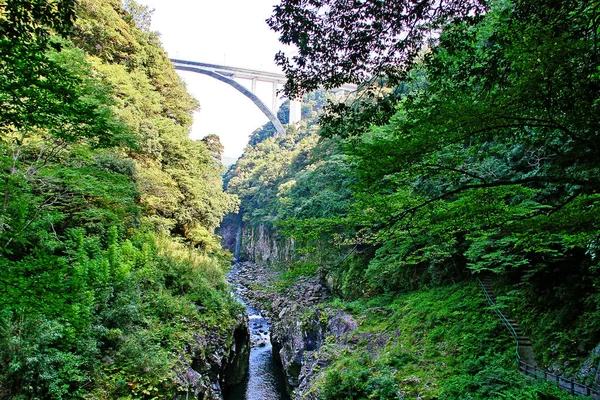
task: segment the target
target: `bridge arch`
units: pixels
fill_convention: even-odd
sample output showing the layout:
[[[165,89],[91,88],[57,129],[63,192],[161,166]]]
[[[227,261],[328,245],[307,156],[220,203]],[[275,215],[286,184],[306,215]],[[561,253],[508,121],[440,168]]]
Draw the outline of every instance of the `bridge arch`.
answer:
[[[180,64],[174,61],[174,66],[176,70],[188,71],[206,75],[228,84],[232,86],[247,97],[251,99],[256,106],[268,117],[270,121],[275,127],[277,136],[285,134],[285,129],[275,114],[253,93],[237,82],[216,72],[201,68]]]

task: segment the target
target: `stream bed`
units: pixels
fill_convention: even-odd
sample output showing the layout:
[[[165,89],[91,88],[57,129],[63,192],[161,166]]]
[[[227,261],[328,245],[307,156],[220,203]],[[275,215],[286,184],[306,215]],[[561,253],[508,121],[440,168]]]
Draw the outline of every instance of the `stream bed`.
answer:
[[[289,397],[286,390],[285,381],[281,367],[273,358],[273,350],[270,338],[270,325],[260,311],[244,302],[244,293],[247,289],[236,284],[235,289],[235,298],[246,307],[249,318],[250,336],[251,348],[249,362],[249,371],[243,383],[231,388],[225,396],[225,400],[288,400]],[[235,267],[231,273],[236,273]]]

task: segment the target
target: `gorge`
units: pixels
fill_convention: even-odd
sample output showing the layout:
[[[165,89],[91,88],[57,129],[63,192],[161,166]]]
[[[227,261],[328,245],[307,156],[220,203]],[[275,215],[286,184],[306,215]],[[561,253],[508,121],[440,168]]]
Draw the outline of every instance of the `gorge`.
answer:
[[[276,115],[282,127],[267,124],[255,130],[238,162],[224,171],[220,139],[214,134],[197,141],[189,138],[194,113],[198,108],[149,24],[152,10],[131,0],[11,0],[0,3],[0,380],[0,399],[270,399],[466,399],[573,399],[576,395],[597,398],[600,385],[600,145],[600,49],[600,6],[596,0],[448,0],[398,1],[280,0],[267,22],[285,47],[274,58],[285,74],[284,96],[301,104],[301,119],[289,122],[290,101],[284,101]],[[347,82],[359,86],[356,93],[342,96],[334,90]]]

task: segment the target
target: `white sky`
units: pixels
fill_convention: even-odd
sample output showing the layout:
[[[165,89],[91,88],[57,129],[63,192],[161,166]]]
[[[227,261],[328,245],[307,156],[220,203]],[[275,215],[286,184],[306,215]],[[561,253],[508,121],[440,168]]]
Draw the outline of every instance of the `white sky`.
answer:
[[[276,53],[283,46],[277,41],[278,35],[271,31],[265,21],[271,14],[274,6],[279,0],[137,0],[153,9],[152,30],[159,32],[164,47],[170,57],[174,58],[274,72],[281,72],[273,60]],[[218,134],[225,148],[224,157],[239,157],[247,143],[249,134],[258,127],[268,122],[268,118],[246,97],[232,87],[211,77],[189,72],[179,72],[187,85],[189,92],[200,101],[201,111],[195,114],[191,137],[195,139],[200,139],[210,133]],[[272,88],[270,84],[258,82],[257,87],[257,95],[270,108]],[[250,81],[238,80],[242,85],[249,86]]]

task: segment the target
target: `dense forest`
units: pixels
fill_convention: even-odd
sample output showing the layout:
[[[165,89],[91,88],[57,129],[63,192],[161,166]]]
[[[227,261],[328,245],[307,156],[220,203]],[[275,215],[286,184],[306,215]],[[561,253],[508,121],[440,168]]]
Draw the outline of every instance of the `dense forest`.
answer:
[[[518,372],[519,356],[540,368],[596,388],[600,387],[600,212],[600,108],[600,3],[596,0],[282,0],[267,23],[295,53],[274,56],[288,78],[284,91],[289,98],[303,98],[301,123],[286,126],[286,135],[278,136],[269,124],[252,133],[244,155],[222,177],[221,144],[215,134],[196,142],[187,138],[197,103],[187,92],[150,26],[151,10],[131,0],[7,0],[0,7],[0,399],[218,399],[245,376],[249,348],[247,319],[225,279],[232,257],[214,231],[219,228],[232,252],[241,241],[241,259],[253,260],[260,282],[246,285],[273,319],[273,340],[293,397],[311,399],[572,399],[552,383],[531,379]],[[515,319],[531,344],[531,353],[515,352],[515,343],[492,311],[501,311]],[[493,288],[496,306],[487,305],[477,278]],[[357,92],[344,97],[331,91],[345,83],[358,84]],[[287,124],[287,101],[277,116]]]
[[[192,111],[198,107],[181,82],[160,45],[157,34],[149,30],[149,10],[131,1],[83,0],[79,1],[13,0],[0,4],[0,191],[0,399],[143,398],[175,398],[179,392],[184,396],[211,385],[210,366],[196,365],[212,354],[218,357],[239,322],[240,308],[231,298],[224,277],[229,260],[214,232],[225,213],[236,210],[237,198],[223,193],[219,147],[212,143],[188,140]]]
[[[280,52],[276,58],[288,77],[285,92],[291,96],[305,95],[304,112],[315,112],[281,138],[269,134],[268,126],[256,131],[244,155],[226,175],[227,191],[241,198],[240,213],[247,243],[244,256],[255,261],[268,261],[284,271],[279,287],[288,285],[307,275],[323,280],[339,299],[332,305],[366,318],[363,329],[371,333],[404,329],[418,339],[402,343],[388,343],[380,355],[367,343],[322,362],[329,365],[317,380],[311,398],[398,398],[398,393],[429,398],[560,398],[519,378],[513,348],[498,341],[509,334],[489,327],[482,295],[477,293],[474,277],[491,279],[501,310],[515,318],[532,343],[538,366],[594,386],[599,384],[598,359],[600,352],[599,197],[600,62],[599,58],[600,10],[597,1],[532,0],[385,2],[296,1],[284,0],[268,22],[283,42],[298,48],[292,57]],[[358,92],[342,100],[325,91],[348,82],[359,84]],[[385,309],[386,316],[374,314],[372,309]]]

